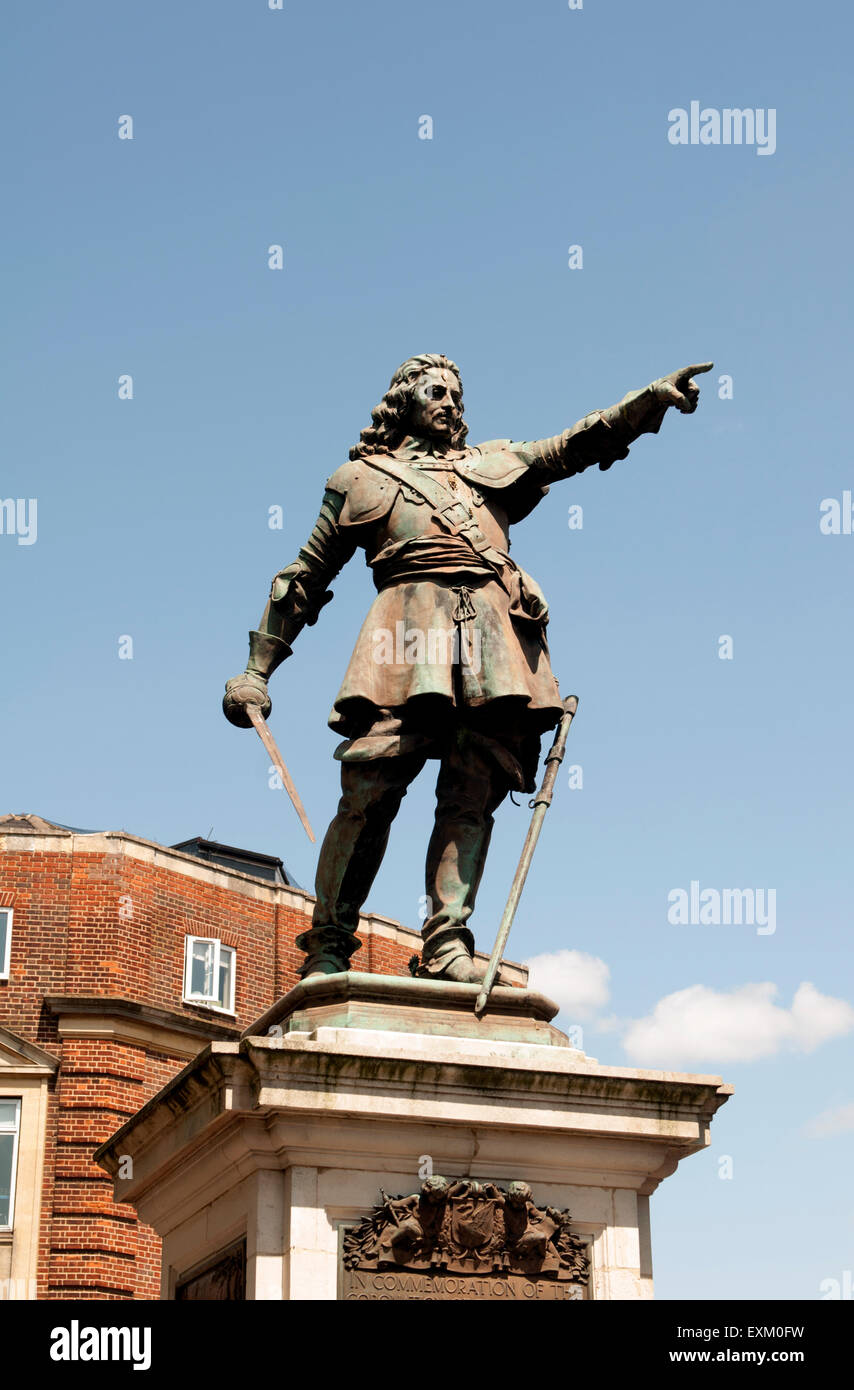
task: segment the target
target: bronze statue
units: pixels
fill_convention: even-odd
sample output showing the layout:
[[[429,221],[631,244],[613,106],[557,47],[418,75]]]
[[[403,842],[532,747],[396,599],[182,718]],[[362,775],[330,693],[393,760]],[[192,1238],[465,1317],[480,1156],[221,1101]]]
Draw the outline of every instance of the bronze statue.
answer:
[[[509,526],[529,515],[554,481],[574,476],[595,463],[603,471],[628,455],[629,445],[642,433],[657,433],[668,407],[693,413],[700,393],[691,375],[711,370],[712,362],[682,368],[549,439],[519,443],[504,439],[467,447],[459,369],[444,355],[423,354],[403,362],[346,463],[328,480],[318,520],[295,562],[276,574],[258,630],[251,632],[247,671],[227,683],[223,707],[231,723],[247,728],[252,703],[269,715],[268,677],[289,655],[301,627],[313,624],[332,595],[327,586],[361,546],[379,592],[366,618],[328,722],[344,739],[334,754],[341,763],[342,798],[320,850],[312,927],[297,939],[307,957],[301,975],[345,971],[358,946],[358,916],[383,859],[392,822],[410,783],[430,758],[439,761],[435,821],[427,852],[426,891],[430,912],[424,924],[419,975],[465,982],[481,980],[469,926],[496,809],[511,790],[533,791],[542,735],[564,715],[546,639],[548,607],[538,584],[509,558]]]

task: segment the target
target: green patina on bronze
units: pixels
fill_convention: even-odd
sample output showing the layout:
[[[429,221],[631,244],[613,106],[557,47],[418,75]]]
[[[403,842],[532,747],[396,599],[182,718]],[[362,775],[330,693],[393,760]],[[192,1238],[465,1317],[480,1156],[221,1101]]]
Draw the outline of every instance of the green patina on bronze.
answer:
[[[545,638],[549,610],[538,584],[509,558],[509,527],[530,513],[553,483],[597,465],[604,471],[628,455],[630,444],[643,433],[657,433],[669,406],[691,414],[700,395],[691,375],[711,370],[711,362],[684,368],[624,397],[617,405],[590,414],[556,437],[521,444],[504,438],[468,447],[457,365],[440,354],[423,354],[401,364],[346,463],[328,480],[317,524],[294,562],[276,575],[258,629],[251,633],[247,670],[226,685],[225,714],[236,725],[250,725],[245,706],[256,702],[269,715],[268,677],[291,653],[294,639],[332,597],[328,585],[361,547],[378,591],[358,638],[328,722],[344,739],[335,752],[341,767],[342,798],[320,850],[312,927],[297,940],[306,957],[302,975],[345,971],[358,946],[358,916],[383,859],[392,822],[410,783],[430,758],[439,761],[436,816],[427,854],[425,890],[430,907],[417,974],[461,981],[480,979],[469,926],[497,808],[511,790],[534,791],[542,732],[555,727],[564,713]]]

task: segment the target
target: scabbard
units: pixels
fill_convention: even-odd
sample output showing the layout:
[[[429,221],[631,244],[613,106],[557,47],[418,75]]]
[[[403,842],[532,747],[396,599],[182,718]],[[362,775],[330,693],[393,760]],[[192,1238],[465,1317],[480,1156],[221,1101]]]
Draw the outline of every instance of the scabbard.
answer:
[[[578,707],[578,698],[573,695],[564,700],[564,713],[558,726],[553,744],[546,758],[546,768],[541,787],[532,801],[533,812],[520,858],[501,921],[485,977],[475,1005],[475,1015],[480,1016],[484,1011],[499,968],[546,813],[551,804],[558,771],[564,756],[569,729]]]

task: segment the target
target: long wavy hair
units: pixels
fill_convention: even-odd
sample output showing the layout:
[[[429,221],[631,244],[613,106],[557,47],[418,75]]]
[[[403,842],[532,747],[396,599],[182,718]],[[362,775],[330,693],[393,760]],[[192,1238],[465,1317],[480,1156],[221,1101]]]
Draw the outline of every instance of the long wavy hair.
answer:
[[[373,454],[390,454],[397,448],[407,433],[407,426],[414,386],[420,375],[430,368],[442,368],[451,371],[457,379],[462,396],[462,384],[459,370],[455,363],[442,354],[420,354],[407,359],[393,374],[389,388],[380,402],[372,411],[372,424],[361,431],[359,443],[350,449],[349,458],[355,460]],[[463,407],[461,399],[449,443],[451,449],[458,450],[463,448],[467,434],[467,427],[463,420]]]

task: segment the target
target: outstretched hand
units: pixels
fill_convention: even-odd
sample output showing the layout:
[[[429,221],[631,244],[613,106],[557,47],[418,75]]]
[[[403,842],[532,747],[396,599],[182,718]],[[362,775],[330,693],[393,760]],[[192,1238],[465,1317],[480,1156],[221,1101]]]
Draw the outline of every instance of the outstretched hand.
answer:
[[[687,366],[653,382],[652,387],[658,400],[669,406],[674,406],[683,413],[692,413],[696,410],[701,390],[691,378],[695,374],[705,373],[713,369],[713,361]]]

